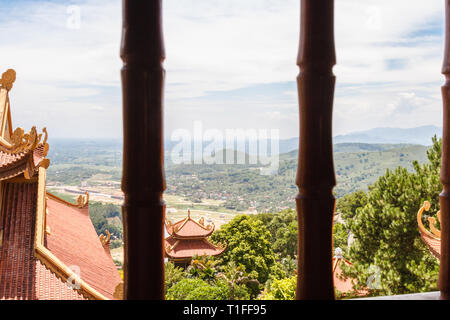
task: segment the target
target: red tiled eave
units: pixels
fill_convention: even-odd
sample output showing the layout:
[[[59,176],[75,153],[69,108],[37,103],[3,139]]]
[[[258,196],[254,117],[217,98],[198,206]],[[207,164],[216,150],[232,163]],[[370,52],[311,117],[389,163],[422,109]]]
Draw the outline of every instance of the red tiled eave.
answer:
[[[441,245],[441,240],[430,236],[425,233],[420,232],[422,240],[423,240],[428,247],[431,253],[438,259],[440,259]]]
[[[80,278],[101,294],[110,299],[114,299],[113,295],[117,285],[122,281],[109,252],[109,248],[105,249],[99,239],[89,216],[88,207],[78,208],[69,205],[50,196],[47,201],[48,213],[46,217],[47,221],[47,225],[50,229],[50,234],[46,236],[46,240],[45,247],[66,265],[79,272]]]
[[[166,247],[165,253],[168,257],[174,259],[187,259],[191,258],[196,255],[201,256],[206,255],[211,256],[215,256],[219,255],[224,252],[225,248],[219,248],[215,246],[205,239],[186,239],[180,240],[170,236],[165,239]]]
[[[45,146],[41,145],[36,148],[32,150],[26,152],[14,153],[8,153],[0,150],[0,180],[5,180],[19,175],[23,173],[27,170],[31,173],[36,173],[37,169],[40,165],[45,156],[44,153],[44,147]]]

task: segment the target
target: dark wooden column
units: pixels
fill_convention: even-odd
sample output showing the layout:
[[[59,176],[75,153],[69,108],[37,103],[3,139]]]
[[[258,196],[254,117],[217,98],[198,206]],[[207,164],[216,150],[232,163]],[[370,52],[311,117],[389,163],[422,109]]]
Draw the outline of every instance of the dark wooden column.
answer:
[[[162,110],[164,71],[162,64],[164,57],[161,10],[162,5],[161,0],[144,1],[138,0],[123,0],[123,25],[121,51],[121,57],[124,63],[122,70],[123,114],[123,164],[122,187],[125,197],[123,208],[125,256],[124,263],[124,299],[164,299],[163,226],[165,207],[162,197],[165,186],[163,159],[163,125]]]
[[[296,202],[299,229],[298,248],[298,275],[296,299],[334,299],[334,291],[332,273],[332,225],[335,200],[332,191],[335,184],[332,143],[332,111],[335,81],[332,69],[335,62],[334,31],[334,0],[301,0],[300,44],[297,63],[300,68],[300,73],[297,78],[300,116],[300,137],[296,183],[299,189]]]
[[[441,299],[450,300],[450,162],[450,85],[450,0],[445,0],[445,44],[444,59],[442,71],[446,79],[444,86],[442,86],[443,108],[443,130],[442,147],[441,170],[441,175],[440,179],[443,185],[443,190],[440,195],[441,225],[441,249],[440,262],[439,287],[441,294]]]

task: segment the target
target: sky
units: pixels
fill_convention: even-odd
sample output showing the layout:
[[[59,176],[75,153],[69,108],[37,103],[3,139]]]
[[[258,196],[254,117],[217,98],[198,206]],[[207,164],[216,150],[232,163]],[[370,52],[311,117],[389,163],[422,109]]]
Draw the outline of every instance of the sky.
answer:
[[[299,70],[296,64],[299,33],[300,0],[163,0],[163,24],[166,52],[164,66],[166,73],[164,104],[165,136],[168,140],[176,129],[193,130],[195,121],[201,121],[203,129],[278,129],[281,139],[298,136],[298,104],[296,80]],[[17,71],[17,79],[10,93],[13,127],[21,126],[27,130],[34,125],[39,129],[47,127],[50,138],[121,138],[122,123],[120,71],[122,64],[119,55],[122,21],[120,0],[43,1],[39,0],[0,0],[0,73],[11,67]],[[442,102],[440,88],[445,80],[441,73],[444,35],[444,1],[402,0],[335,0],[336,84],[333,114],[333,135],[381,127],[395,127],[406,128],[424,125],[442,125]]]

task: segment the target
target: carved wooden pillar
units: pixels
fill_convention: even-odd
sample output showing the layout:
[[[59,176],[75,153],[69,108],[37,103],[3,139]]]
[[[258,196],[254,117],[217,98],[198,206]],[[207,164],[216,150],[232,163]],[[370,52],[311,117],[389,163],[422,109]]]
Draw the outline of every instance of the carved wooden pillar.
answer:
[[[123,0],[123,26],[121,50],[121,57],[124,63],[121,73],[122,77],[123,107],[123,162],[122,189],[125,195],[123,209],[125,255],[124,264],[124,299],[164,299],[164,271],[163,226],[165,207],[162,197],[165,186],[163,159],[163,124],[162,111],[164,71],[162,64],[164,57],[161,10],[162,4],[161,0],[144,1],[130,0]]]
[[[440,195],[441,225],[441,249],[440,262],[439,287],[441,294],[441,299],[450,300],[450,162],[450,75],[450,0],[445,0],[445,46],[443,67],[442,72],[445,76],[446,80],[445,84],[442,88],[443,106],[443,126],[442,147],[441,174],[440,179],[443,185],[443,190]]]
[[[300,116],[300,137],[296,183],[299,189],[296,201],[299,228],[298,247],[298,275],[296,299],[334,299],[334,291],[332,273],[332,225],[335,202],[332,190],[335,185],[332,142],[332,111],[335,81],[332,69],[335,62],[334,31],[334,0],[301,0],[300,44],[297,62],[301,72],[297,78]]]

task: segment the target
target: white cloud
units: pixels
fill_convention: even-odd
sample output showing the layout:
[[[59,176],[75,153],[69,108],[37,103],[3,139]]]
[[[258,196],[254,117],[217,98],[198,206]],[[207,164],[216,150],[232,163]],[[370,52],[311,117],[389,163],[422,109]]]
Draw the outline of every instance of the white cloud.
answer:
[[[179,127],[190,127],[193,120],[201,120],[215,128],[245,127],[280,128],[281,137],[294,136],[298,131],[297,93],[283,89],[284,100],[248,96],[239,101],[228,101],[225,94],[223,101],[208,99],[210,91],[224,91],[278,82],[295,81],[298,71],[296,64],[299,30],[299,0],[165,0],[164,5],[164,27],[166,54],[165,128],[169,132]],[[48,127],[50,135],[65,136],[121,135],[120,69],[122,65],[119,55],[121,28],[121,0],[85,0],[55,2],[35,1],[0,2],[0,12],[9,12],[0,21],[2,40],[0,44],[0,71],[13,66],[17,72],[17,80],[11,95],[14,125]],[[334,71],[337,77],[337,84],[334,111],[334,133],[338,134],[380,126],[409,126],[427,124],[441,125],[440,85],[445,81],[440,73],[443,49],[443,35],[435,31],[443,22],[443,2],[414,0],[335,0],[335,23],[337,62]],[[67,11],[69,5],[80,6],[80,29],[71,29],[66,26],[70,15]],[[403,93],[414,95],[408,98]]]

